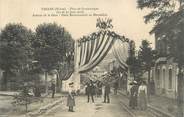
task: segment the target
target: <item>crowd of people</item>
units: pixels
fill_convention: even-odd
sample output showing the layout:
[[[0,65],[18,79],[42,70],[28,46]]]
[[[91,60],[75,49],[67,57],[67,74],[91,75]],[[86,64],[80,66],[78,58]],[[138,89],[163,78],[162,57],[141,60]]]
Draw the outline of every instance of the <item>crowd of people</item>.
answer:
[[[87,96],[87,102],[88,104],[91,100],[92,103],[95,103],[95,98],[101,98],[103,94],[104,101],[103,99],[103,103],[110,103],[110,96],[109,96],[111,88],[110,87],[110,82],[107,81],[103,82],[98,80],[94,82],[95,81],[90,80],[90,81],[86,83],[85,93]],[[69,108],[68,112],[69,111],[70,112],[74,112],[73,108],[75,105],[75,97],[76,93],[74,89],[74,83],[72,82],[73,83],[69,83],[69,88],[67,101],[67,105]]]
[[[147,89],[146,82],[144,81],[139,82],[141,83],[137,83],[137,81],[133,81],[130,85],[132,85],[131,89],[130,90],[130,95],[129,106],[133,109],[146,110],[147,106]]]
[[[85,92],[85,93],[87,96],[87,103],[91,102],[90,101],[93,103],[95,103],[95,99],[97,98],[101,98],[103,94],[103,103],[110,103],[110,99],[109,95],[111,91],[111,86],[115,87],[114,88],[114,93],[116,96],[118,87],[118,82],[114,82],[114,83],[115,84],[111,85],[112,82],[104,81],[103,82],[98,80],[94,82],[95,81],[90,80],[90,81],[86,83]],[[139,82],[141,83],[137,83],[137,81],[133,81],[130,85],[131,85],[130,91],[130,95],[129,104],[130,108],[134,109],[145,110],[147,109],[147,89],[146,82],[144,81]],[[74,113],[73,108],[75,105],[75,98],[74,98],[76,94],[73,88],[73,84],[75,83],[71,82],[73,83],[69,83],[69,89],[67,101],[67,106],[69,107],[69,111]]]
[[[102,97],[102,94],[104,94],[104,103],[110,103],[109,92],[110,94],[110,84],[108,82],[104,82],[104,83],[98,80],[94,82],[91,80],[89,80],[91,81],[86,84],[86,89],[85,91],[88,98],[87,99],[88,104],[90,100],[90,97],[92,101],[94,104],[94,96],[98,97],[96,98]],[[102,93],[103,89],[103,85],[104,87],[104,93]]]

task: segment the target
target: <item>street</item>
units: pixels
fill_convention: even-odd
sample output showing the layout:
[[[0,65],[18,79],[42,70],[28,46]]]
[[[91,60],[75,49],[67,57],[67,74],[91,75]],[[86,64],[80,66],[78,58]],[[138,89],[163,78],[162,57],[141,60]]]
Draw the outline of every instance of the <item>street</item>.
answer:
[[[0,115],[4,114],[2,115],[7,114],[11,111],[10,110],[14,109],[13,108],[11,103],[13,98],[14,97],[9,96],[0,96],[0,101],[1,99],[0,104]]]
[[[80,96],[76,97],[76,107],[74,109],[75,112],[68,112],[68,108],[66,106],[66,96],[63,103],[58,106],[54,109],[53,109],[49,112],[42,116],[43,117],[131,117],[129,113],[125,111],[125,110],[121,104],[120,103],[119,96],[117,96],[111,95],[111,103],[101,103],[103,102],[103,98],[95,98],[95,103],[89,102],[91,103],[87,103],[87,97],[85,96]]]

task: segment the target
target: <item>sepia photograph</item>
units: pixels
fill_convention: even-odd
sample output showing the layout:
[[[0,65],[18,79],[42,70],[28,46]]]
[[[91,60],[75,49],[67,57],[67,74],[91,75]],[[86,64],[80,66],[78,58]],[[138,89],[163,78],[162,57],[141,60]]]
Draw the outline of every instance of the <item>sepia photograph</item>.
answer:
[[[184,0],[0,0],[0,117],[184,117]]]

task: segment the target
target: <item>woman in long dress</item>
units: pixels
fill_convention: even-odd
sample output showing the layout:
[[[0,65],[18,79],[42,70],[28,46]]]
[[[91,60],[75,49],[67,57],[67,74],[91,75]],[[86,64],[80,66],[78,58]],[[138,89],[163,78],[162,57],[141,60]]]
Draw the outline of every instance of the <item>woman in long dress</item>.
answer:
[[[135,109],[137,106],[137,98],[138,90],[138,86],[136,81],[135,81],[132,83],[130,84],[133,85],[130,90],[130,95],[129,106],[133,109]]]
[[[70,112],[74,112],[73,108],[75,105],[75,97],[74,99],[75,92],[73,84],[75,84],[73,82],[71,83],[69,83],[69,88],[67,100],[67,105],[69,108],[68,112],[69,111]]]
[[[138,92],[138,106],[140,110],[146,110],[147,108],[147,88],[146,83],[144,80],[139,87]]]

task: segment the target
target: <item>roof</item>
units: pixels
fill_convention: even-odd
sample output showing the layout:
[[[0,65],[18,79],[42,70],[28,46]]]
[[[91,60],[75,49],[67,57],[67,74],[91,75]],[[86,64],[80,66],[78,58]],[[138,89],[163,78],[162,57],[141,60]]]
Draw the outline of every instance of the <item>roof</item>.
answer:
[[[166,63],[167,62],[167,58],[165,57],[161,57],[157,59],[155,63],[157,64],[160,63]]]

